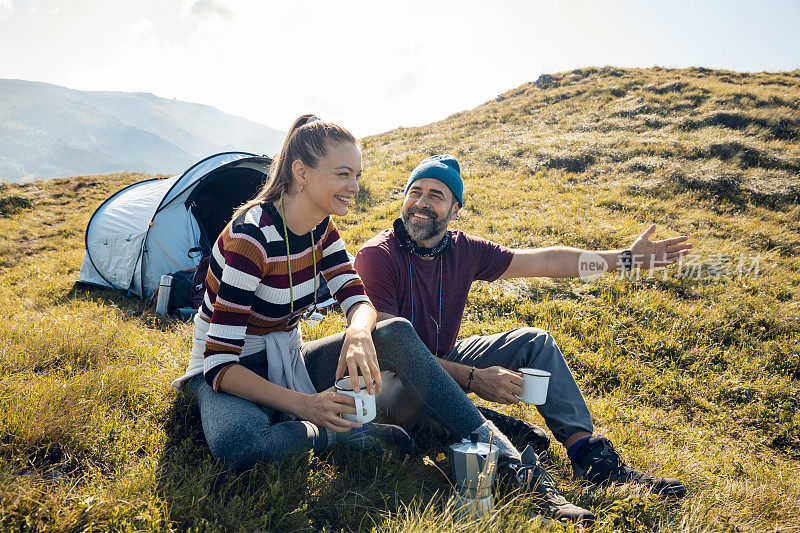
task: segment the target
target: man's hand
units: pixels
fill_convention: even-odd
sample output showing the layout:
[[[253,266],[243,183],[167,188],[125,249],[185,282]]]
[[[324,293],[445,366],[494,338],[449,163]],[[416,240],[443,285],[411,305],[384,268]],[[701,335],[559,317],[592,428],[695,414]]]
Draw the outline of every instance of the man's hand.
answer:
[[[680,260],[681,257],[689,253],[693,245],[687,242],[689,236],[683,236],[657,241],[650,241],[650,237],[655,233],[656,227],[654,223],[642,234],[633,243],[630,248],[632,256],[632,267],[645,269],[668,266]]]
[[[506,369],[498,366],[493,366],[483,369],[475,369],[473,376],[473,381],[470,387],[470,392],[474,392],[482,398],[488,401],[504,404],[513,404],[520,401],[517,396],[522,394],[522,389],[523,379],[521,374]]]

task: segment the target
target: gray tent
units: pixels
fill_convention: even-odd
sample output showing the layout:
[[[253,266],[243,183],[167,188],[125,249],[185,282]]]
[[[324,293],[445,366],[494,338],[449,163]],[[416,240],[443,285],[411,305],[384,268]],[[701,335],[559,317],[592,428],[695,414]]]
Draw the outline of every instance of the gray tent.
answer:
[[[191,250],[208,249],[230,219],[235,208],[255,196],[266,179],[271,161],[269,157],[241,152],[227,152],[211,156],[195,164],[181,175],[163,179],[153,178],[128,186],[108,198],[93,214],[86,228],[86,251],[77,281],[126,291],[150,300],[158,287],[161,275],[198,266],[201,254]]]

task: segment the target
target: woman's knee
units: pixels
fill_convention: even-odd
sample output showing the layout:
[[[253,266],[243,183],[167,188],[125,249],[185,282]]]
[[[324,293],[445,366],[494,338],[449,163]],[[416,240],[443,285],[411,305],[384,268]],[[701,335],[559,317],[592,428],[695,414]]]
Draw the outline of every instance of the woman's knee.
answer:
[[[396,317],[379,322],[376,327],[374,337],[381,340],[400,340],[409,336],[410,335],[418,336],[412,325],[407,319],[400,317]]]
[[[415,330],[414,328],[408,320],[402,317],[396,316],[396,317],[380,321],[375,328],[375,333],[387,336],[392,336],[404,333],[408,333]]]
[[[433,360],[433,356],[421,340],[411,324],[407,319],[397,317],[379,323],[373,335],[376,350],[382,370],[388,370],[405,374],[410,365],[414,367],[424,364],[428,360]]]

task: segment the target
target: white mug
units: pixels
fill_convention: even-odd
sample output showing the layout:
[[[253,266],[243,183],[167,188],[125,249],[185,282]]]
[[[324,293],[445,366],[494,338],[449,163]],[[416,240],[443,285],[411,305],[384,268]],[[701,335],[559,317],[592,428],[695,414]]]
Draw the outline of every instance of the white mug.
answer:
[[[365,386],[365,380],[363,376],[358,376],[360,389],[359,393],[354,392],[350,376],[339,379],[334,385],[337,393],[344,394],[353,397],[355,401],[356,414],[342,413],[342,417],[349,420],[364,423],[372,421],[376,416],[376,403],[374,395],[370,395]],[[366,409],[366,414],[363,413]]]
[[[523,376],[522,394],[518,398],[522,401],[529,404],[540,405],[545,404],[548,390],[549,380],[551,373],[543,370],[532,368],[521,368],[518,370]]]

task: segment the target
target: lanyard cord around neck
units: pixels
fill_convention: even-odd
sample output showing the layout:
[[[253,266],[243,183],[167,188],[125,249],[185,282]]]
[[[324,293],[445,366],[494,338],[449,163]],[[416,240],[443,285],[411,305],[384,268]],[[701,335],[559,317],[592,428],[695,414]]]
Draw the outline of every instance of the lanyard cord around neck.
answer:
[[[281,196],[280,204],[286,247],[286,254],[289,278],[290,302],[290,318],[294,311],[294,302],[293,291],[292,272],[290,254],[288,229],[287,229],[285,213],[283,197]],[[316,309],[317,301],[317,277],[315,247],[313,232],[313,228],[309,233],[311,238],[314,279],[314,303],[310,310],[312,312]]]
[[[443,268],[444,256],[439,256],[440,266],[440,274],[438,290],[438,322],[434,321],[436,328],[436,349],[433,355],[437,355],[439,344],[439,336],[442,325],[442,297],[443,275]],[[408,253],[409,279],[411,299],[411,322],[413,327],[414,321],[414,307],[413,284],[411,261],[411,253]],[[433,320],[432,315],[431,318]]]

